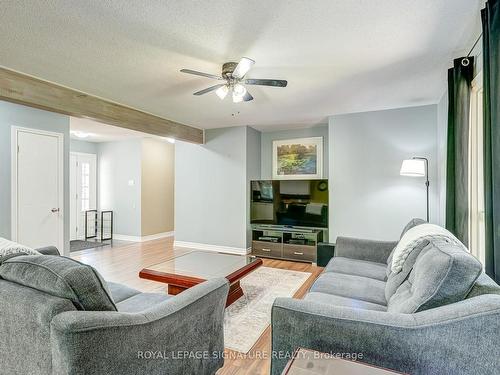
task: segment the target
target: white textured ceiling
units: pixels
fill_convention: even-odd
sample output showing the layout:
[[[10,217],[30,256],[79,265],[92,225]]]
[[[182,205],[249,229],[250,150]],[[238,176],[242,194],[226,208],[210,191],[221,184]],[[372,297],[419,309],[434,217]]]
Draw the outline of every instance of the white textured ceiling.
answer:
[[[70,120],[70,124],[71,138],[77,140],[81,140],[89,142],[105,142],[126,140],[135,138],[156,137],[151,135],[123,128],[105,124],[88,119],[71,117]],[[82,133],[88,136],[81,138],[75,134]]]
[[[0,0],[0,65],[200,128],[246,125],[259,127],[323,123],[327,115],[435,103],[445,89],[446,71],[452,58],[463,52],[474,39],[474,27],[477,23],[482,0],[301,0],[232,1],[124,0],[48,1]],[[244,55],[257,61],[247,78],[288,79],[288,88],[249,88],[255,98],[253,102],[233,104],[228,99],[222,103],[214,93],[195,98],[191,93],[214,84],[210,79],[181,74],[178,69],[187,68],[218,74],[222,63],[237,60]]]

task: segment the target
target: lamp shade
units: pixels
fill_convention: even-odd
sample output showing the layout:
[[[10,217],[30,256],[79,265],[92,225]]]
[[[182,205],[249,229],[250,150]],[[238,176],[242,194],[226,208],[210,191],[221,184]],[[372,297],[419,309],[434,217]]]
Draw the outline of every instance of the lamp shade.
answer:
[[[425,166],[425,162],[424,160],[416,159],[406,159],[408,160],[403,160],[402,167],[401,165],[400,175],[406,176],[419,177],[424,177],[426,174]]]

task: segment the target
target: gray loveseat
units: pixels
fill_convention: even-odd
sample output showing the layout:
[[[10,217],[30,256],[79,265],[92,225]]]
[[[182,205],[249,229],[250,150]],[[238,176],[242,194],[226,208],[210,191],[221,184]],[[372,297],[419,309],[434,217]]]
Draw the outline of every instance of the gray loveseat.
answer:
[[[51,255],[19,256],[8,259],[0,265],[0,374],[66,374],[214,374],[223,364],[223,318],[228,289],[227,279],[215,279],[205,282],[174,297],[158,293],[143,293],[119,284],[104,282],[96,270],[70,259],[54,255],[58,253],[56,248],[45,248],[38,251]]]
[[[362,358],[364,362],[412,374],[500,374],[500,287],[485,274],[477,260],[457,245],[431,238],[416,244],[403,266],[403,270],[397,274],[391,271],[392,251],[397,243],[338,237],[335,249],[335,254],[303,300],[284,298],[276,299],[272,311],[272,340],[273,356],[271,370],[273,375],[280,374],[294,349],[301,347],[334,354]],[[424,222],[414,218],[402,232]]]

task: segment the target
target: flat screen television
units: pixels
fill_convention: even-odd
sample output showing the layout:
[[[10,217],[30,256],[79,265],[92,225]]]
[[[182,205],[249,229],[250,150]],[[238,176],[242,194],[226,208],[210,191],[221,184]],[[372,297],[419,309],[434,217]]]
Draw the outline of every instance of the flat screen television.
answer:
[[[297,227],[328,228],[328,180],[324,179],[316,179],[312,180],[259,180],[251,181],[251,195],[250,199],[251,213],[251,224],[264,224]]]

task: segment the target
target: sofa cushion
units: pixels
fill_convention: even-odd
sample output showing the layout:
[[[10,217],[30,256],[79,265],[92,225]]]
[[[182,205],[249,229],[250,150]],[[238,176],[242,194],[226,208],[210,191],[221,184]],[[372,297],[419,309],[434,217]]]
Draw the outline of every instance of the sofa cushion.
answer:
[[[315,292],[309,292],[304,298],[304,300],[337,306],[342,306],[360,309],[380,311],[385,311],[387,310],[386,306],[381,305],[360,300],[325,293]]]
[[[384,281],[386,278],[386,273],[387,265],[382,263],[353,259],[342,257],[334,257],[328,264],[325,268],[323,272],[335,272],[345,274],[360,276],[371,278],[378,280]]]
[[[385,282],[369,278],[359,276],[349,275],[333,272],[327,272],[321,274],[311,287],[309,292],[314,292],[325,293],[345,297],[352,298],[363,301],[383,305],[387,305],[384,292],[385,288]]]
[[[392,273],[390,264],[387,268],[389,271],[386,282],[385,291],[385,297],[388,302],[392,296],[401,285],[407,278],[411,271],[420,253],[425,247],[429,245],[430,241],[428,240],[423,240],[416,245],[409,254],[404,263],[402,269],[399,273]]]
[[[47,293],[51,295],[71,300],[77,309],[92,311],[116,311],[116,307],[104,281],[96,270],[92,267],[66,257],[49,255],[28,255],[11,258],[0,265],[0,275],[3,279]]]
[[[404,227],[402,232],[400,236],[400,240],[408,230],[418,225],[427,223],[428,222],[424,220],[419,218],[414,218]],[[391,265],[395,248],[394,248],[392,252],[390,254],[387,260],[387,265]],[[388,276],[390,272],[390,267],[388,270],[387,276]]]
[[[461,247],[442,238],[431,239],[429,244],[420,253],[407,280],[402,283],[388,302],[388,312],[413,313],[445,305],[463,300],[472,288],[482,269],[480,262],[478,261]]]
[[[172,297],[168,295],[161,293],[139,293],[116,304],[119,312],[134,313],[141,312],[148,309],[153,306],[166,301]]]
[[[37,251],[41,254],[44,255],[61,255],[58,249],[54,246],[48,246],[44,247],[35,249]]]
[[[408,222],[406,226],[404,227],[402,232],[400,236],[400,240],[402,238],[407,231],[419,225],[428,223],[424,220],[419,218],[414,218]]]
[[[402,269],[405,261],[411,251],[421,242],[434,237],[440,237],[451,243],[455,243],[457,246],[461,246],[463,251],[468,251],[467,249],[451,232],[440,226],[433,224],[426,223],[412,228],[406,232],[395,248],[392,261],[391,270],[394,273],[399,273]]]
[[[108,289],[110,292],[112,298],[115,303],[116,304],[124,300],[141,293],[140,291],[134,289],[124,285],[118,283],[110,282],[106,282]]]
[[[487,294],[496,294],[500,295],[500,286],[487,275],[483,271],[474,284],[472,288],[468,294],[466,298],[472,298],[480,295]]]
[[[4,238],[0,237],[0,264],[10,258],[19,255],[40,255],[40,253],[32,248],[22,245]]]

